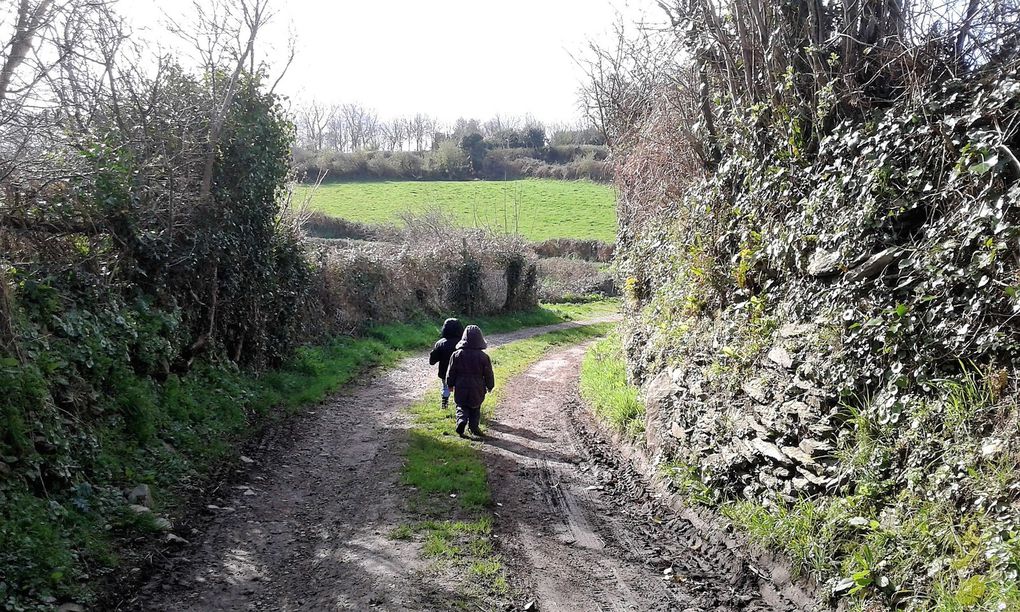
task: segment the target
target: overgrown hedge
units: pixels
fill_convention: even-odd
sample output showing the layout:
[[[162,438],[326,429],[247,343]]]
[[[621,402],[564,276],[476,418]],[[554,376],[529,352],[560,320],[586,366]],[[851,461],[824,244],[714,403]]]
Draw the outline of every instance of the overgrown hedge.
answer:
[[[570,180],[584,179],[601,182],[612,180],[612,166],[607,160],[608,151],[605,146],[587,145],[560,145],[537,148],[486,149],[478,167],[472,164],[467,154],[451,141],[447,141],[440,150],[419,153],[403,151],[372,151],[340,152],[294,149],[294,165],[303,180],[314,181],[324,175],[327,181],[376,180],[454,180],[475,178],[495,180],[529,178],[546,178]]]

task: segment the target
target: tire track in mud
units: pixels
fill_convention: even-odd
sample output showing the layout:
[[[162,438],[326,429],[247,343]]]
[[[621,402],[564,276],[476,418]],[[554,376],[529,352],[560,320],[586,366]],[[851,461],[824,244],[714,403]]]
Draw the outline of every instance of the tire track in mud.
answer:
[[[578,398],[577,386],[584,345],[551,353],[512,382],[490,425],[491,436],[483,449],[489,469],[490,484],[497,507],[496,527],[517,590],[532,594],[539,609],[562,611],[624,610],[733,611],[791,611],[805,609],[788,600],[717,534],[706,533],[659,501],[646,480],[631,467],[593,421]]]

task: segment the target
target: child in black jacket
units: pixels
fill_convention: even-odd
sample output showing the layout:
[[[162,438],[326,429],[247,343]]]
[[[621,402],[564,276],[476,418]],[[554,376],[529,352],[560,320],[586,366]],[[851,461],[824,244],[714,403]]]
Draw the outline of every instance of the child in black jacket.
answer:
[[[442,383],[442,408],[447,410],[449,401],[450,391],[446,383],[447,372],[451,356],[456,349],[464,330],[463,326],[457,318],[449,318],[442,324],[441,337],[435,344],[430,354],[429,362],[431,366],[438,364],[438,375]]]

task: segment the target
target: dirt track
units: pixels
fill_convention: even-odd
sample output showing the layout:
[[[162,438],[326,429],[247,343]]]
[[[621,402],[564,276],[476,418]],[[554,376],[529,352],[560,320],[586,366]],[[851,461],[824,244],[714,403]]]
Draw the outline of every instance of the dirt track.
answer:
[[[208,520],[198,526],[198,533],[180,533],[193,542],[161,562],[164,566],[138,593],[124,599],[119,607],[125,610],[359,610],[371,606],[379,611],[430,608],[437,596],[434,584],[424,600],[417,544],[386,538],[389,532],[404,521],[404,492],[399,480],[410,417],[405,409],[439,380],[425,358],[407,358],[396,367],[349,392],[335,396],[263,442],[258,453],[251,453],[255,462],[241,481],[207,500]],[[490,347],[579,324],[566,323],[489,336]]]
[[[540,609],[561,611],[628,610],[798,610],[797,606],[781,597],[718,539],[699,531],[660,504],[647,492],[644,480],[617,459],[618,453],[610,446],[577,400],[577,382],[583,347],[574,347],[547,356],[517,380],[490,425],[493,435],[485,447],[494,500],[502,505],[496,525],[503,535],[505,553],[516,562],[513,573],[521,590],[532,594]]]
[[[410,418],[404,409],[436,381],[434,373],[423,358],[413,358],[351,392],[333,397],[263,444],[242,482],[208,500],[208,517],[194,533],[182,533],[194,542],[181,548],[139,593],[124,599],[121,609],[179,610],[432,610],[457,597],[424,575],[417,543],[386,538],[391,529],[407,521],[399,477]],[[488,462],[499,533],[515,586],[545,610],[796,610],[784,600],[763,597],[756,575],[728,551],[699,536],[693,526],[676,518],[660,524],[654,518],[671,516],[646,493],[639,477],[622,465],[576,404],[576,383],[582,347],[573,347],[545,357],[511,385],[481,448]],[[490,337],[490,347],[571,325],[565,324]]]

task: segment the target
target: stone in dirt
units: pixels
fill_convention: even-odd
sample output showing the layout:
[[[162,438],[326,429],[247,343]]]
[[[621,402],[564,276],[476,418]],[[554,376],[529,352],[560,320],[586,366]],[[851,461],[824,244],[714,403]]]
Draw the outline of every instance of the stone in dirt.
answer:
[[[137,514],[142,514],[151,512],[151,509],[149,507],[138,504],[132,504],[127,507],[134,513]]]
[[[812,331],[814,325],[810,323],[797,324],[791,323],[787,323],[780,328],[779,333],[780,337],[784,338],[788,338],[800,336]]]
[[[801,464],[808,465],[818,465],[810,453],[804,451],[798,446],[784,446],[780,448],[784,454]]]
[[[786,369],[790,369],[793,365],[793,359],[787,350],[780,346],[775,346],[768,352],[768,359],[774,363]]]
[[[129,503],[140,505],[151,508],[153,504],[153,501],[149,485],[145,484],[139,484],[129,491],[127,496]]]
[[[169,544],[181,545],[185,545],[189,544],[188,540],[172,533],[167,533],[165,537],[164,536],[164,541]]]
[[[828,276],[837,272],[839,267],[839,255],[838,251],[829,251],[819,248],[811,256],[807,270],[810,275],[818,277]]]
[[[677,422],[673,422],[671,425],[671,434],[676,438],[680,440],[686,439],[687,433],[685,429]]]
[[[752,447],[759,451],[762,454],[778,462],[786,464],[792,464],[791,459],[783,453],[781,449],[776,445],[756,437],[751,443]]]
[[[750,397],[757,402],[762,403],[766,403],[769,398],[764,382],[760,379],[751,379],[753,380],[744,381],[741,385],[742,390]]]
[[[761,436],[766,437],[773,437],[772,433],[766,426],[762,424],[756,419],[752,417],[747,417],[744,423],[747,427],[754,431]]]
[[[797,470],[805,480],[815,485],[824,487],[830,483],[830,479],[818,476],[809,470],[798,466]]]
[[[78,604],[74,603],[66,603],[61,605],[57,608],[57,612],[85,612],[84,607]]]
[[[890,247],[872,256],[847,274],[847,279],[851,281],[856,281],[871,278],[878,275],[888,266],[900,256],[901,252],[897,247]]]
[[[753,449],[747,441],[738,438],[733,441],[737,453],[743,458],[748,461],[753,461],[755,455]]]
[[[647,436],[647,443],[653,454],[657,453],[665,438],[660,431],[658,425],[665,425],[662,418],[667,414],[667,408],[672,388],[672,381],[667,372],[661,372],[648,383],[643,390],[646,409],[646,422],[658,424],[648,429]]]
[[[155,527],[161,531],[169,531],[173,526],[170,520],[164,517],[158,517],[154,519],[154,523]]]
[[[783,412],[790,415],[797,415],[802,422],[814,420],[813,417],[816,416],[810,406],[803,402],[798,400],[792,400],[783,404],[782,407]]]
[[[805,452],[813,455],[819,452],[827,452],[832,451],[834,447],[830,443],[809,438],[805,438],[799,443],[799,447]]]

